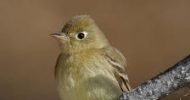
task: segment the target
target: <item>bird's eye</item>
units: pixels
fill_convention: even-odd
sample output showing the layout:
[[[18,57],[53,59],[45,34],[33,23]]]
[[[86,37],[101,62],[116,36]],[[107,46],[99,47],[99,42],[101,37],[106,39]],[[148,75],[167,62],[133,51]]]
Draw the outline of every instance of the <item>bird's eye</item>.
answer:
[[[76,36],[76,38],[80,40],[85,38],[87,34],[86,32],[79,32]]]

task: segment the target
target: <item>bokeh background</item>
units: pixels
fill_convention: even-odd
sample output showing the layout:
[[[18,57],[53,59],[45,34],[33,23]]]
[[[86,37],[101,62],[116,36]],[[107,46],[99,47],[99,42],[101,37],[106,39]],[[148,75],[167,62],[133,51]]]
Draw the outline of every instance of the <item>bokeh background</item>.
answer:
[[[128,63],[127,71],[133,88],[170,67],[190,53],[190,0],[93,0],[82,0],[78,1],[74,0],[1,0],[0,3],[0,100],[59,100],[56,90],[56,83],[54,77],[54,68],[57,57],[59,53],[58,43],[48,35],[52,33],[60,31],[65,22],[73,16],[81,14],[90,14],[96,21],[96,22],[106,34],[111,43],[121,51],[126,56]],[[190,97],[183,95],[183,91],[167,97],[165,100],[189,100]]]

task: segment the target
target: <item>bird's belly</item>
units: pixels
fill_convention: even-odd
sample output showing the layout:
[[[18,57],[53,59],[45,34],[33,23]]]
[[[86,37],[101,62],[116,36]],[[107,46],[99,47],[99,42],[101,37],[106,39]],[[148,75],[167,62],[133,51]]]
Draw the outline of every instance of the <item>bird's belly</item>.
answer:
[[[93,73],[87,71],[81,75],[75,75],[71,73],[67,73],[67,75],[65,75],[63,81],[59,81],[59,92],[62,99],[63,100],[115,100],[120,94],[121,96],[121,91],[119,86],[116,80],[112,74],[106,70],[97,71],[95,70],[94,69]]]

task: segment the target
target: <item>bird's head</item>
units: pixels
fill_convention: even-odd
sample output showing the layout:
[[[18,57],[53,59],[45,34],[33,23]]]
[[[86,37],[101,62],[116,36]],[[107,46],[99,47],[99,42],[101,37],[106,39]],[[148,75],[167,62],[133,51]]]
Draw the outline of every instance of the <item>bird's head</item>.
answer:
[[[109,43],[102,31],[101,31],[95,23],[93,19],[88,15],[80,15],[72,18],[65,24],[62,30],[62,32],[58,33],[50,34],[54,37],[60,42],[61,51],[62,53],[71,54],[80,52],[83,50],[92,49],[96,49],[104,47],[108,45],[109,45]]]

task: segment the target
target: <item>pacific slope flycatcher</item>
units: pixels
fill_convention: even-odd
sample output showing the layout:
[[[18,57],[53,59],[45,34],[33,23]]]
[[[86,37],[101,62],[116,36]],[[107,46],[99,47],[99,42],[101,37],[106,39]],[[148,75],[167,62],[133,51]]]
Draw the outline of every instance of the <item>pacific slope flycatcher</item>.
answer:
[[[58,40],[60,44],[61,52],[57,60],[55,71],[56,80],[58,81],[58,88],[61,100],[116,100],[122,93],[122,91],[129,91],[130,89],[128,77],[125,72],[126,62],[125,57],[115,48],[111,46],[104,34],[98,27],[90,16],[86,15],[81,15],[74,17],[66,23],[62,30],[62,32],[53,34],[51,35]]]

